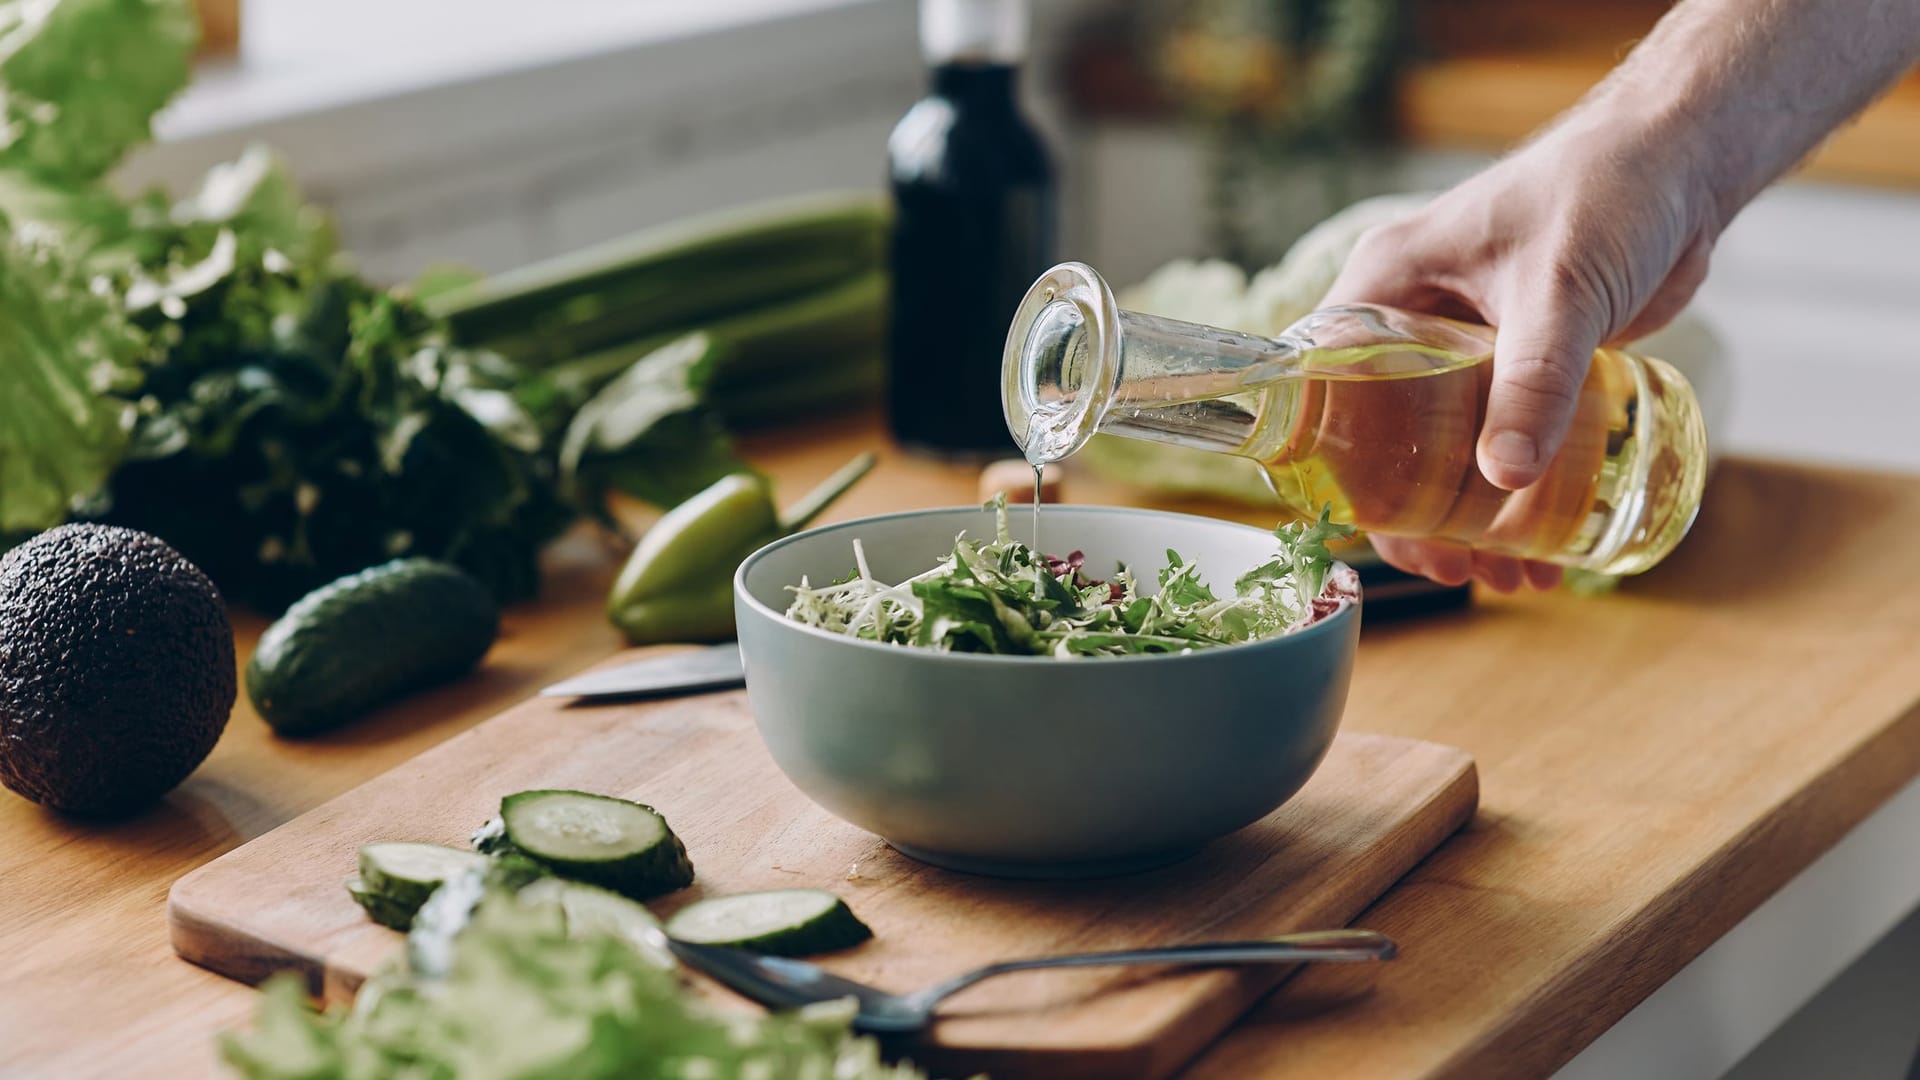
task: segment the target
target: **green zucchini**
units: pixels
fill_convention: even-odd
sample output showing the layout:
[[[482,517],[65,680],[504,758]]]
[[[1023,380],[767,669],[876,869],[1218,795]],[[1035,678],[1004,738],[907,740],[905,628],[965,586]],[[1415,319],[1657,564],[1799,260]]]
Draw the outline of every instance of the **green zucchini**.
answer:
[[[833,193],[770,201],[684,220],[523,267],[431,298],[428,310],[447,319],[460,343],[484,345],[526,363],[553,363],[617,342],[684,332],[731,313],[753,309],[884,264],[890,212],[884,199],[868,194]]]
[[[475,668],[499,634],[499,611],[493,599],[477,581],[448,564],[421,558],[400,559],[339,579],[303,597],[263,634],[246,669],[247,692],[257,711],[278,734],[296,736],[330,730],[404,694],[448,681]]]
[[[764,416],[777,397],[768,384],[811,391],[810,382],[835,379],[843,369],[877,372],[884,345],[888,277],[879,269],[828,283],[822,287],[694,327],[620,341],[603,349],[570,358],[543,375],[560,399],[584,403],[653,352],[678,344],[694,333],[702,334],[705,354],[697,362],[700,392],[728,422],[734,421],[728,404],[743,397],[757,406],[752,410]],[[869,375],[850,378],[854,385],[841,392],[856,403],[874,396],[878,380]],[[788,408],[788,418],[805,414]]]
[[[666,930],[671,937],[688,943],[727,946],[780,956],[803,956],[845,949],[871,938],[872,932],[839,897],[826,891],[809,889],[788,889],[732,895],[697,901],[680,910],[667,921]]]
[[[882,347],[885,335],[888,276],[883,270],[857,276],[794,299],[715,322],[704,329],[721,344],[707,388],[710,394],[724,396],[755,385],[763,379],[802,372],[818,375],[835,367],[845,358]]]
[[[556,874],[606,888],[640,901],[687,885],[693,881],[693,868],[683,844],[655,809],[619,798],[565,790],[534,790],[503,798],[500,815],[504,840],[516,852],[542,864]]]
[[[731,432],[746,432],[803,419],[822,419],[878,401],[886,379],[885,350],[878,346],[851,352],[829,365],[795,370],[708,394],[707,402]]]

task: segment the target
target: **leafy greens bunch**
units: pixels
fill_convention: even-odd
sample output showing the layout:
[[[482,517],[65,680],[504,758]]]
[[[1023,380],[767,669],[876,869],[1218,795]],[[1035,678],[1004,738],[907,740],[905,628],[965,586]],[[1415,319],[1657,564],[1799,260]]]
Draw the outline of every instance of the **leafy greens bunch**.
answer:
[[[283,976],[267,984],[253,1030],[226,1037],[222,1054],[239,1075],[252,1080],[382,1080],[389,1077],[459,1077],[465,1080],[527,1080],[540,1076],[579,1080],[714,1077],[816,1077],[837,1080],[914,1080],[922,1075],[910,1066],[885,1063],[874,1040],[850,1034],[851,1002],[770,1015],[723,1013],[688,993],[658,962],[615,934],[569,928],[560,907],[497,888],[488,893],[469,921],[444,944],[410,940],[407,963],[377,975],[361,988],[351,1009],[315,1014],[297,977]]]
[[[1328,544],[1352,535],[1351,528],[1330,523],[1325,512],[1317,522],[1285,524],[1276,529],[1276,557],[1237,579],[1232,597],[1220,597],[1199,577],[1199,568],[1170,549],[1155,592],[1143,596],[1130,569],[1119,567],[1110,582],[1089,579],[1079,551],[1063,559],[1044,556],[1010,536],[1003,496],[988,505],[996,511],[996,538],[989,543],[958,536],[951,554],[932,569],[896,585],[874,579],[859,540],[854,541],[855,571],[843,580],[817,588],[802,580],[786,614],[799,622],[865,640],[949,651],[1063,657],[1173,653],[1247,642],[1287,633],[1327,610],[1325,592],[1333,560]]]
[[[196,31],[190,0],[0,0],[0,384],[0,547],[71,518],[103,519],[157,533],[206,570],[231,598],[271,612],[330,579],[401,554],[438,557],[465,567],[507,602],[534,592],[539,548],[582,512],[601,513],[610,487],[670,505],[740,467],[718,426],[698,413],[702,357],[685,349],[647,358],[642,378],[622,380],[593,396],[566,389],[487,350],[459,347],[417,298],[366,283],[340,260],[325,217],[304,203],[279,161],[261,147],[211,171],[196,194],[177,202],[160,191],[122,200],[105,183],[103,174],[148,135],[152,114],[186,83]]]

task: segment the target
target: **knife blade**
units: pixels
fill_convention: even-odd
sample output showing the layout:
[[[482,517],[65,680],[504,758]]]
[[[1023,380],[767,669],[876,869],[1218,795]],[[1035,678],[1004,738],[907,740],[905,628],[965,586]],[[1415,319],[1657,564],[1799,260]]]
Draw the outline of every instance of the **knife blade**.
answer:
[[[744,663],[736,642],[701,649],[672,653],[586,674],[545,687],[540,694],[549,697],[572,697],[593,700],[663,696],[737,688],[745,683]]]

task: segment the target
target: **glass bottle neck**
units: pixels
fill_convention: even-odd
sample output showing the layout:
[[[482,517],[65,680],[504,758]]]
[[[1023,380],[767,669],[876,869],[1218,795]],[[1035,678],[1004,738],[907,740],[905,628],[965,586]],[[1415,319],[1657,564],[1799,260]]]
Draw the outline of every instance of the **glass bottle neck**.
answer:
[[[1301,343],[1290,337],[1268,338],[1123,310],[1119,315],[1120,337],[1119,371],[1111,397],[1096,426],[1099,432],[1213,452],[1247,455],[1263,421],[1281,401],[1272,392],[1303,375]]]
[[[1028,32],[1027,0],[921,0],[919,26],[922,55],[935,65],[959,62],[1006,64],[1016,63],[1026,55]]]
[[[1034,464],[1058,461],[1080,450],[1096,431],[1212,451],[1264,457],[1288,429],[1296,396],[1287,389],[1303,380],[1381,381],[1435,374],[1482,362],[1491,355],[1491,331],[1448,320],[1366,305],[1321,309],[1270,338],[1119,309],[1107,284],[1088,266],[1067,262],[1037,280],[1017,309],[1003,359],[1003,401],[1010,432]]]

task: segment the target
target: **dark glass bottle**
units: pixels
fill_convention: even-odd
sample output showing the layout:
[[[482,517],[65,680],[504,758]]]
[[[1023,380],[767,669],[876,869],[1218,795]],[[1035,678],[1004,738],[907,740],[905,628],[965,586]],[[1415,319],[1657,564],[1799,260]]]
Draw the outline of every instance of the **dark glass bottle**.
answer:
[[[1018,454],[1003,417],[999,380],[1005,335],[1018,303],[1031,283],[1055,262],[1056,203],[1052,168],[1042,139],[1018,108],[1017,68],[1024,48],[1025,7],[1016,0],[926,0],[922,7],[922,38],[932,69],[930,94],[912,107],[888,139],[889,166],[897,217],[892,245],[889,415],[893,436],[908,449],[942,457],[983,458]]]

